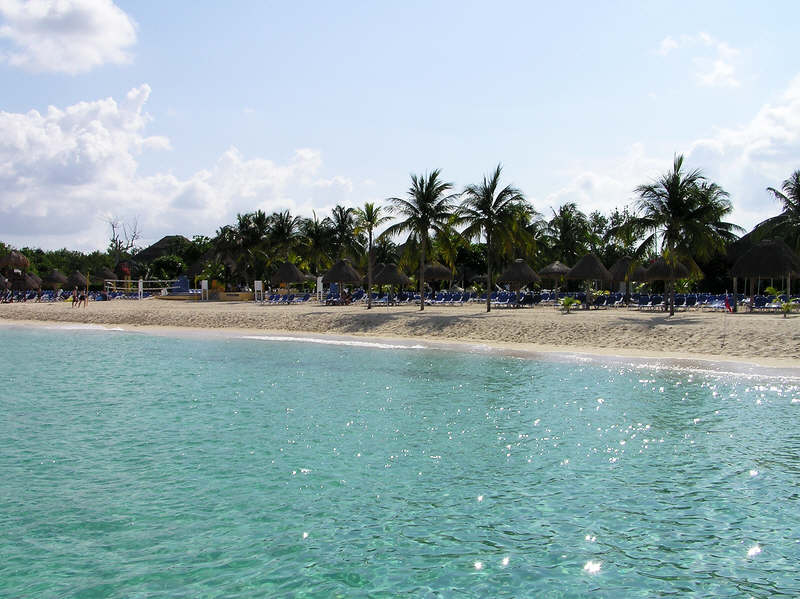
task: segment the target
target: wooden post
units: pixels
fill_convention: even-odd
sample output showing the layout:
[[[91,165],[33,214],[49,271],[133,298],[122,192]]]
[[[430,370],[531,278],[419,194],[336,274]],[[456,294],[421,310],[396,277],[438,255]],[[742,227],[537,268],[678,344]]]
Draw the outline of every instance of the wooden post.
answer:
[[[732,309],[734,313],[738,312],[737,303],[737,277],[733,276],[733,304]]]

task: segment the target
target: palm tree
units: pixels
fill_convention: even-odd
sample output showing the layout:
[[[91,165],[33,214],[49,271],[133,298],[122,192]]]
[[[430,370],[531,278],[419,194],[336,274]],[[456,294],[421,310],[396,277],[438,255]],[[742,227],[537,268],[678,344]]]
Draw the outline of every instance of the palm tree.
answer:
[[[782,191],[770,187],[766,188],[774,197],[782,203],[784,209],[781,214],[757,226],[761,227],[766,223],[770,223],[769,232],[772,236],[782,237],[795,251],[800,252],[800,170],[796,170],[788,179],[784,180],[781,187]]]
[[[734,239],[737,226],[720,220],[732,211],[732,206],[725,191],[716,184],[708,182],[700,170],[683,171],[683,155],[675,155],[673,169],[649,184],[638,186],[635,190],[639,197],[635,205],[641,213],[633,219],[634,227],[646,235],[636,252],[639,256],[648,249],[653,249],[663,255],[667,261],[673,264],[680,258],[693,262],[693,256],[708,256],[722,249],[727,241]],[[674,315],[674,285],[670,285],[670,316]]]
[[[389,227],[383,235],[391,235],[404,232],[409,232],[409,243],[419,245],[419,272],[420,310],[424,310],[424,271],[426,250],[430,247],[430,231],[441,232],[449,226],[449,220],[454,208],[454,194],[447,194],[453,187],[452,183],[440,181],[440,170],[436,169],[429,173],[418,176],[411,174],[411,185],[408,190],[406,198],[389,198],[394,212],[405,219]]]
[[[493,241],[501,242],[503,237],[509,238],[513,232],[515,208],[525,203],[525,199],[521,191],[510,185],[499,190],[502,167],[499,163],[495,170],[489,177],[485,176],[481,184],[467,186],[462,195],[462,202],[457,214],[467,226],[462,235],[468,239],[484,236],[486,240],[487,290],[491,291],[492,281]],[[487,293],[486,311],[491,312],[491,293]]]
[[[367,274],[368,278],[367,303],[367,308],[371,310],[372,298],[373,249],[373,236],[374,230],[384,223],[391,219],[389,216],[382,216],[383,208],[371,202],[366,202],[363,209],[355,209],[357,227],[355,232],[366,231],[368,235]]]
[[[553,208],[553,217],[547,224],[547,233],[554,259],[560,260],[573,266],[578,258],[587,252],[587,244],[590,228],[589,221],[586,215],[578,209],[577,204],[573,202],[568,202],[560,206],[557,211]]]
[[[290,214],[289,210],[281,212],[275,212],[270,216],[269,231],[268,235],[270,246],[273,251],[273,256],[285,261],[289,259],[289,253],[295,249],[298,241],[301,218]]]
[[[312,210],[312,218],[304,219],[300,226],[301,234],[300,246],[305,260],[311,271],[316,275],[321,274],[322,269],[328,267],[332,262],[330,253],[333,237],[333,228],[331,220],[327,217],[321,220],[317,216]]]
[[[435,235],[433,242],[433,248],[443,264],[451,270],[450,284],[452,288],[457,262],[459,249],[465,245],[465,239],[454,229],[459,221],[458,216],[454,214],[450,219],[449,226]]]
[[[333,237],[334,245],[337,251],[337,257],[341,259],[349,255],[353,257],[361,253],[361,246],[358,233],[356,231],[356,212],[354,208],[350,207],[346,208],[340,205],[336,205],[332,211],[331,221],[333,226]]]

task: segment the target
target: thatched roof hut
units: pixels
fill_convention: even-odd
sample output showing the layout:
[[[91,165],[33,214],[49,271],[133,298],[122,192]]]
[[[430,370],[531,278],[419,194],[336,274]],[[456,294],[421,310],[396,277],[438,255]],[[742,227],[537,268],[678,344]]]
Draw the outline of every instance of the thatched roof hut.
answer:
[[[378,284],[376,278],[386,265],[383,263],[378,263],[373,265],[372,280],[373,285]],[[369,274],[368,272],[363,276],[362,283],[363,287],[366,289],[369,283]]]
[[[83,274],[76,270],[68,278],[68,285],[71,287],[85,288],[87,285],[87,279]]]
[[[283,283],[289,284],[294,283],[302,283],[309,279],[292,263],[287,261],[282,263],[276,272],[271,278],[271,284],[276,285]]]
[[[180,255],[186,247],[192,244],[187,238],[181,235],[168,235],[138,252],[135,256],[136,261],[142,263],[148,263],[160,257],[172,254],[176,254]]]
[[[443,280],[450,280],[453,275],[452,271],[437,261],[424,265],[424,277],[426,281]]]
[[[5,269],[12,270],[16,269],[24,271],[30,267],[30,263],[27,257],[17,250],[12,250],[10,253],[0,258],[0,269]]]
[[[410,279],[400,270],[396,264],[388,262],[378,274],[373,277],[373,282],[380,285],[406,286],[410,284]]]
[[[658,257],[646,270],[646,281],[672,281],[689,277],[690,273],[689,269],[679,261],[675,261],[674,264],[669,264],[664,257]]]
[[[46,286],[55,290],[60,288],[66,285],[68,281],[67,277],[63,273],[56,269],[54,269],[44,277],[43,281]]]
[[[566,279],[583,280],[597,280],[608,281],[612,280],[612,275],[595,255],[590,253],[582,257],[566,275]]]
[[[362,278],[362,277],[353,267],[349,259],[342,259],[331,267],[323,276],[323,283],[360,283]]]
[[[646,281],[646,269],[635,259],[629,256],[626,256],[619,259],[609,270],[614,281]]]
[[[505,269],[498,278],[498,281],[523,284],[541,280],[538,274],[522,259],[517,259]]]
[[[538,273],[541,277],[548,278],[559,278],[566,275],[570,271],[570,267],[560,261],[556,261],[541,269]]]
[[[756,244],[736,261],[731,270],[731,274],[736,277],[760,278],[780,278],[788,276],[800,276],[800,259],[789,247],[786,243],[779,239],[777,240],[765,240]]]
[[[26,273],[19,274],[15,272],[10,279],[10,287],[12,290],[21,291],[35,290],[40,288],[40,282],[30,274]]]
[[[93,282],[100,285],[104,284],[106,280],[117,280],[117,275],[107,267],[103,266],[97,273],[90,273],[92,278]]]

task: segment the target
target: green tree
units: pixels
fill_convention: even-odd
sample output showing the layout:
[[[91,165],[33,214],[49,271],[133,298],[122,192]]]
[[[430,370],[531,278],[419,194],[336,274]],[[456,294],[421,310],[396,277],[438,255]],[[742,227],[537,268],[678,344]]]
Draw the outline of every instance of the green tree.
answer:
[[[454,195],[446,193],[453,189],[453,184],[440,180],[440,170],[436,169],[428,174],[418,175],[411,174],[411,183],[405,198],[394,197],[388,199],[392,204],[393,212],[404,219],[386,229],[385,235],[392,235],[409,232],[408,242],[418,245],[419,253],[419,273],[418,282],[421,299],[420,310],[424,310],[424,271],[426,251],[430,248],[430,231],[441,232],[447,228],[454,208]]]
[[[513,236],[515,221],[515,209],[526,202],[521,191],[510,185],[500,189],[500,180],[502,168],[499,164],[491,175],[483,177],[482,183],[467,186],[462,194],[462,200],[458,212],[459,219],[467,225],[462,234],[467,240],[484,236],[486,243],[487,284],[490,291],[492,287],[492,275],[494,256],[493,252],[494,248],[493,244],[502,245],[505,240]],[[486,308],[487,313],[491,311],[490,293],[487,293]]]
[[[316,275],[320,275],[322,271],[331,265],[331,252],[333,240],[333,229],[331,220],[327,217],[321,220],[317,217],[316,213],[312,211],[312,217],[303,220],[300,226],[300,239],[299,246],[301,254],[309,269]]]
[[[683,170],[683,155],[676,155],[672,169],[651,183],[638,186],[635,190],[639,197],[636,203],[638,214],[634,220],[634,226],[646,236],[636,251],[640,255],[650,248],[661,254],[670,264],[682,259],[693,265],[693,256],[707,256],[724,249],[725,243],[734,239],[737,226],[721,220],[733,210],[727,193],[716,184],[708,182],[699,169],[688,171]],[[674,286],[670,285],[669,315],[674,315]]]
[[[362,250],[362,245],[357,230],[357,225],[356,220],[357,216],[355,208],[336,205],[332,211],[331,221],[333,226],[333,242],[338,260],[349,256],[354,258],[361,254]]]
[[[769,237],[781,237],[791,248],[800,253],[800,170],[796,170],[788,179],[784,180],[780,190],[770,187],[766,188],[783,206],[783,211],[780,215],[759,223],[756,228],[759,239]]]
[[[574,265],[580,257],[587,253],[587,240],[590,228],[587,216],[580,210],[573,201],[560,206],[557,211],[553,209],[553,216],[547,224],[547,236],[553,259],[560,260],[570,265]]]
[[[366,231],[368,236],[367,267],[368,284],[367,297],[367,308],[371,310],[372,302],[372,286],[373,264],[374,259],[373,254],[373,235],[375,230],[383,224],[391,219],[391,217],[383,214],[383,208],[371,202],[365,202],[363,209],[355,209],[356,221],[356,234]]]

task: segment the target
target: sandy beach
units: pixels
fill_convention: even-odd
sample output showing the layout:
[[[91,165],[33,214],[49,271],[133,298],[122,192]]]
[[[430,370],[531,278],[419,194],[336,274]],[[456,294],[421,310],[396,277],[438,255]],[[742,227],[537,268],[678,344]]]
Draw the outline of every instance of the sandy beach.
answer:
[[[779,314],[731,314],[690,311],[677,313],[672,319],[665,314],[621,309],[578,311],[565,315],[548,306],[531,309],[497,309],[486,315],[484,305],[430,306],[423,312],[412,306],[366,308],[362,305],[343,307],[327,307],[316,304],[279,306],[232,302],[187,302],[147,299],[89,303],[88,308],[72,308],[70,303],[29,303],[0,305],[0,321],[52,321],[135,327],[189,327],[197,329],[233,329],[245,331],[362,336],[490,345],[539,352],[545,351],[660,358],[681,358],[716,361],[733,361],[785,368],[800,368],[800,315],[784,318]]]

